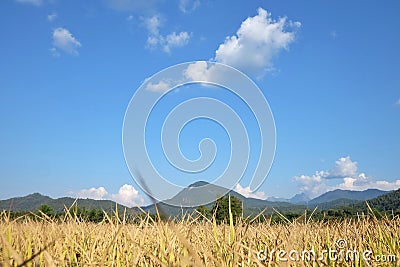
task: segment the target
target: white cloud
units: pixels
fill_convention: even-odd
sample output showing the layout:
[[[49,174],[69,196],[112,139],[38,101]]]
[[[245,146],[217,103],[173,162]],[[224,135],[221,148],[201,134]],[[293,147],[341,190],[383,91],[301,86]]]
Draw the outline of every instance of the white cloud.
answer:
[[[95,188],[94,187],[87,189],[83,189],[76,193],[76,197],[79,198],[87,198],[91,199],[100,200],[104,199],[103,197],[107,195],[108,193],[104,187]]]
[[[48,15],[47,16],[48,21],[52,22],[53,21],[57,18],[57,14],[54,12]]]
[[[400,98],[399,98],[396,103],[396,105],[400,105]]]
[[[336,161],[333,170],[329,171],[330,172],[325,173],[325,177],[328,178],[335,178],[352,177],[356,175],[357,175],[357,171],[358,167],[357,166],[357,162],[353,162],[348,155],[347,157],[343,157]]]
[[[257,16],[247,18],[241,25],[235,35],[226,37],[224,43],[220,44],[215,53],[215,60],[219,62],[227,64],[237,68],[249,74],[254,75],[259,78],[263,76],[267,70],[273,68],[272,59],[278,55],[281,50],[288,50],[290,45],[295,39],[295,31],[301,26],[301,22],[294,22],[288,21],[286,17],[275,20],[271,18],[271,13],[259,7]],[[291,28],[294,31],[286,31]]]
[[[179,3],[179,9],[184,13],[189,13],[195,11],[200,5],[200,0],[180,0]]]
[[[144,204],[144,200],[142,196],[140,196],[138,192],[132,185],[124,184],[119,190],[117,194],[111,194],[111,199],[115,201],[128,207],[139,206],[143,205]]]
[[[16,2],[30,4],[34,5],[39,6],[43,4],[43,0],[16,0]]]
[[[187,68],[184,73],[185,77],[189,80],[196,81],[209,81],[212,74],[212,69],[207,67],[207,62],[203,61],[198,61],[189,65]]]
[[[237,184],[235,190],[238,193],[248,198],[251,198],[262,199],[264,200],[268,198],[264,192],[255,192],[251,191],[250,187],[243,187],[239,184]]]
[[[163,93],[182,84],[195,82],[202,83],[203,86],[208,86],[209,83],[222,84],[226,84],[227,80],[232,78],[221,65],[211,64],[205,61],[197,61],[190,64],[183,71],[183,76],[178,78],[172,79],[163,79],[159,81],[149,82],[149,77],[143,82],[148,84],[146,84],[146,89],[154,92],[158,92]]]
[[[61,50],[69,54],[73,55],[77,55],[79,54],[77,50],[81,45],[81,43],[66,29],[61,27],[56,29],[53,32],[53,42],[54,48]]]
[[[400,188],[400,180],[396,180],[392,182],[381,180],[375,180],[371,177],[369,177],[364,173],[359,173],[358,171],[357,162],[352,161],[349,156],[347,157],[343,157],[336,161],[333,169],[326,171],[318,171],[312,176],[303,175],[294,177],[294,181],[298,183],[300,191],[311,197],[315,197],[328,191],[338,189],[359,191],[373,188],[383,190],[395,190]],[[338,183],[331,185],[334,180],[338,181]]]
[[[381,180],[375,181],[368,177],[366,177],[364,173],[360,173],[356,178],[349,177],[343,178],[343,182],[337,186],[336,187],[336,188],[346,190],[354,190],[356,191],[365,190],[370,188],[374,188],[387,191],[394,190],[400,188],[400,180],[396,180],[392,182]]]
[[[144,19],[144,21],[146,28],[152,36],[153,35],[158,35],[159,33],[159,28],[160,28],[162,24],[161,17],[158,15],[152,15],[154,16]]]
[[[159,33],[163,23],[161,17],[158,15],[154,15],[150,17],[145,19],[144,20],[144,24],[149,33],[147,40],[147,46],[151,48],[161,47],[164,52],[170,53],[171,49],[175,47],[180,47],[184,46],[188,44],[191,36],[188,32],[184,31],[178,32],[180,33],[173,32],[165,36]]]
[[[103,187],[83,189],[73,195],[78,198],[84,199],[88,198],[98,200],[104,200],[106,199],[115,201],[120,204],[124,205],[128,207],[140,206],[145,204],[143,197],[139,193],[132,185],[125,184],[120,187],[119,191],[115,194],[111,194],[107,192],[107,190]]]
[[[227,80],[232,78],[227,73],[225,68],[218,65],[213,64],[209,64],[205,61],[198,61],[189,65],[184,72],[184,77],[186,82],[211,82],[219,84],[226,84]]]
[[[317,172],[316,174],[311,176],[303,175],[299,176],[295,176],[293,180],[299,184],[299,188],[300,192],[304,193],[310,197],[314,197],[319,195],[327,191],[328,191],[327,185],[323,182],[322,183],[323,179]]]
[[[146,89],[151,91],[158,92],[165,92],[171,88],[171,87],[167,82],[162,80],[163,81],[161,81],[157,83],[153,83],[149,82],[146,87]]]
[[[168,53],[169,53],[171,48],[176,47],[181,47],[186,45],[189,43],[190,35],[188,32],[182,31],[177,34],[174,32],[170,34],[167,35],[164,41],[163,48],[164,51]]]
[[[160,92],[162,93],[167,91],[170,89],[182,84],[190,82],[202,82],[206,83],[211,81],[223,84],[223,80],[230,78],[219,68],[214,65],[210,65],[204,61],[198,61],[188,65],[188,67],[184,70],[182,78],[174,80],[172,79],[164,79],[160,81],[154,82],[148,82],[148,79],[145,80],[145,84],[147,81],[146,89],[155,92]]]

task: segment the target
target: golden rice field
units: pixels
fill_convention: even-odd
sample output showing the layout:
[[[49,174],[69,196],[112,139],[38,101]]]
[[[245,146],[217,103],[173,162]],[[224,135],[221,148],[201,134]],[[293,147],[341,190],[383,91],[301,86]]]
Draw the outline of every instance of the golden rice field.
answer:
[[[218,225],[212,220],[200,220],[201,216],[188,216],[178,222],[155,222],[149,216],[143,217],[136,223],[128,223],[123,220],[109,218],[111,222],[96,223],[83,222],[71,217],[61,221],[53,221],[49,218],[37,220],[27,218],[11,221],[4,212],[0,221],[0,266],[400,266],[400,218],[384,219],[368,218],[360,220],[355,219],[333,222],[313,222],[301,218],[294,222],[283,224],[269,222],[259,223],[243,223]]]

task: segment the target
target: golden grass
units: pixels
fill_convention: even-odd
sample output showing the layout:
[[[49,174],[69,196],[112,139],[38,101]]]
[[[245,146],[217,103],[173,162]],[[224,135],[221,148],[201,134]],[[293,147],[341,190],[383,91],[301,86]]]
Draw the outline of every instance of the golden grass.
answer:
[[[261,223],[244,223],[217,225],[215,221],[204,219],[199,221],[200,216],[187,216],[178,222],[155,222],[149,216],[141,218],[137,224],[129,223],[113,218],[109,218],[111,222],[95,223],[83,222],[71,217],[59,223],[48,218],[33,220],[27,217],[19,220],[10,220],[4,211],[0,219],[0,266],[204,266],[399,266],[400,252],[400,219],[377,219],[373,217],[360,220],[347,220],[335,222],[315,222],[302,219],[287,224]],[[269,255],[272,250],[298,251],[301,257],[301,251],[314,249],[319,257],[324,249],[336,249],[339,238],[348,241],[345,250],[371,251],[373,257],[384,255],[393,255],[397,258],[386,258],[386,262],[364,261],[361,254],[358,259],[331,259],[326,255],[317,261],[290,260],[286,262],[278,259],[278,253],[272,253],[272,262]],[[267,255],[266,260],[257,258],[257,253],[262,250],[267,251],[258,256]],[[287,254],[282,258],[290,258]]]

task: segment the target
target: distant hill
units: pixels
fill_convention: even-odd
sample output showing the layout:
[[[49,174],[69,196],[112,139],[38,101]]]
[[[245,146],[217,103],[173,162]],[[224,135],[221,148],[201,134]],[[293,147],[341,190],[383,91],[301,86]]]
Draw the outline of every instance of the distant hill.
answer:
[[[342,199],[337,199],[327,202],[320,203],[317,205],[308,205],[308,208],[312,208],[311,209],[317,206],[319,211],[323,211],[324,210],[341,208],[347,206],[354,205],[360,203],[360,200],[349,199],[345,198],[340,198]]]
[[[271,197],[267,198],[268,201],[275,202],[287,202],[289,203],[303,205],[307,203],[310,199],[308,196],[303,193],[300,193],[295,195],[291,198],[287,198]]]
[[[285,198],[270,196],[272,197],[267,197],[266,201],[267,199],[267,201],[276,202],[289,202],[289,199]]]
[[[290,199],[289,200],[290,203],[297,204],[306,204],[309,200],[310,202],[310,198],[303,193],[299,193],[301,194],[297,194]]]
[[[53,201],[53,199],[47,196],[44,196],[38,193],[34,193],[23,197],[18,197],[12,198],[5,200],[0,200],[0,210],[21,211],[31,211],[35,210],[36,211],[39,206],[43,204],[47,204]]]
[[[23,197],[17,197],[5,200],[0,200],[0,210],[8,210],[16,212],[21,211],[31,211],[36,212],[41,204],[46,204],[52,207],[55,212],[64,212],[64,206],[71,207],[75,200],[74,198],[66,197],[55,199],[42,195],[38,193],[34,193]],[[77,205],[82,208],[91,209],[95,208],[109,212],[115,211],[116,203],[112,201],[108,200],[79,199],[77,199]],[[119,212],[123,212],[125,208],[130,209],[126,207],[118,204],[118,208]]]
[[[367,201],[371,208],[381,211],[386,212],[392,212],[392,210],[394,214],[400,214],[400,189],[396,190],[386,194],[385,194],[369,200]],[[353,206],[354,209],[358,209],[367,210],[367,206],[365,202],[362,202],[357,204]]]
[[[168,216],[175,216],[187,212],[192,213],[195,208],[181,208],[178,206],[182,203],[187,204],[193,203],[192,200],[202,198],[204,194],[204,190],[198,188],[208,184],[207,194],[211,194],[215,199],[227,191],[225,188],[202,181],[190,185],[181,191],[175,196],[167,201],[173,203],[177,206],[173,206],[162,203],[157,204]],[[243,202],[244,215],[257,214],[264,209],[267,208],[267,213],[272,213],[274,208],[282,212],[298,212],[302,213],[306,207],[302,205],[297,205],[286,202],[277,202],[252,198],[247,198],[240,194],[230,189],[229,194],[238,198]],[[143,208],[146,211],[154,213],[155,209],[154,205],[150,205]],[[213,207],[213,202],[205,206],[210,209]]]
[[[376,189],[369,189],[362,191],[356,191],[336,189],[337,190],[330,191],[323,194],[313,199],[308,202],[308,206],[315,206],[320,204],[323,203],[331,202],[336,200],[345,199],[352,200],[363,201],[375,198],[382,195],[389,193],[389,192]]]

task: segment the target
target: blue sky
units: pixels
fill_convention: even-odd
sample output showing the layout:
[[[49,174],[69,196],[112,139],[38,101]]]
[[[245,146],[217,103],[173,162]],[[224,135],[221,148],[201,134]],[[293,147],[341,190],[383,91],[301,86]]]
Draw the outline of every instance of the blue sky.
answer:
[[[235,189],[246,195],[263,198],[271,196],[288,197],[300,192],[313,196],[335,188],[361,190],[366,188],[395,189],[400,187],[399,161],[400,157],[400,29],[400,3],[396,1],[293,1],[286,0],[254,1],[158,0],[136,1],[126,0],[76,1],[43,0],[7,0],[0,3],[0,168],[2,180],[1,199],[37,192],[56,197],[64,195],[113,199],[129,205],[147,202],[139,186],[133,181],[125,163],[122,147],[122,127],[125,111],[133,94],[147,78],[169,66],[188,61],[209,60],[232,65],[254,80],[268,101],[275,119],[277,138],[275,159],[269,175],[257,192],[251,192],[244,182]],[[206,121],[199,121],[194,129],[209,129],[222,154],[216,172],[225,162],[227,150],[226,133],[216,125]],[[190,159],[198,156],[198,131],[188,129],[182,136],[182,149]],[[201,95],[209,90],[200,86],[194,89]],[[175,94],[186,98],[184,88]],[[175,103],[178,98],[172,97],[168,103]],[[214,97],[220,93],[216,90],[210,93]]]

